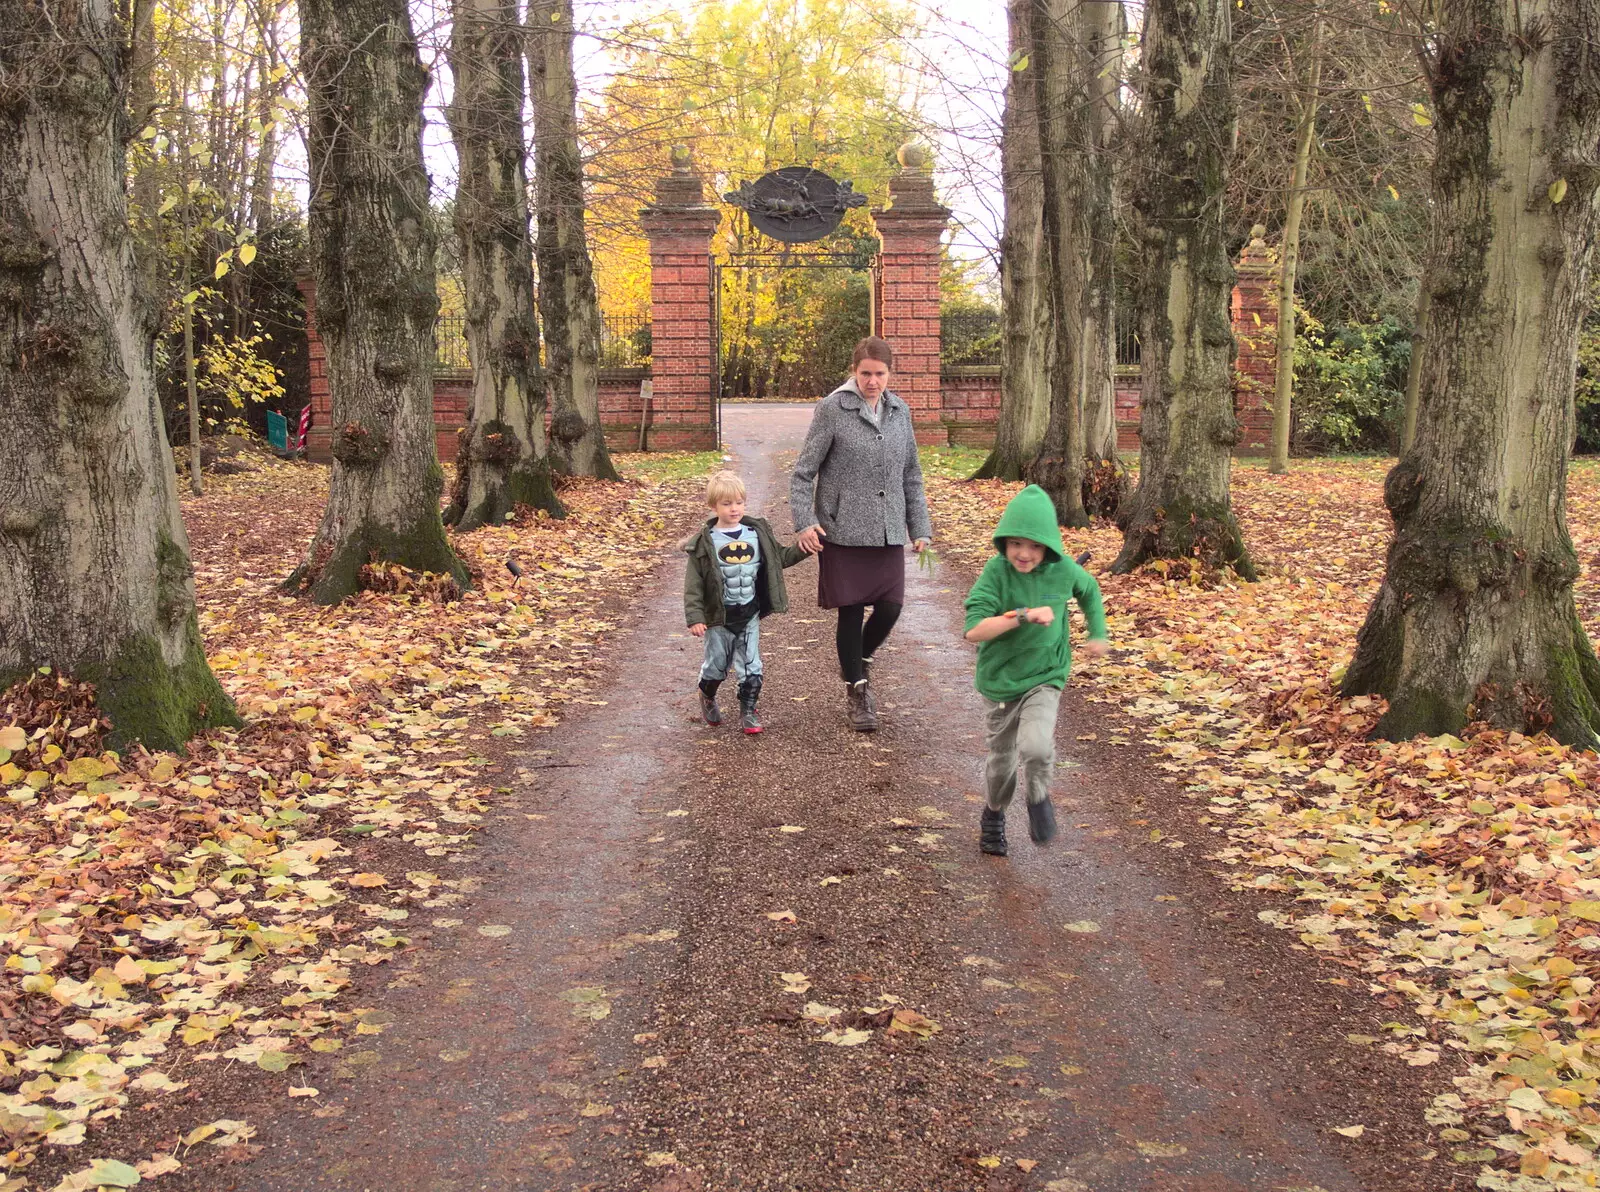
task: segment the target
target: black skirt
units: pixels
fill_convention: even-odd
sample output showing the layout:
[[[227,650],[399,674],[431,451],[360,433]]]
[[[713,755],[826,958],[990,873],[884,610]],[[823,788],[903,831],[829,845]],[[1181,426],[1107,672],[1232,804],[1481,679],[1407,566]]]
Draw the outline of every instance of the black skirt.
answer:
[[[818,605],[825,610],[858,604],[875,604],[881,600],[904,604],[906,552],[904,546],[847,546],[825,543],[819,558]]]

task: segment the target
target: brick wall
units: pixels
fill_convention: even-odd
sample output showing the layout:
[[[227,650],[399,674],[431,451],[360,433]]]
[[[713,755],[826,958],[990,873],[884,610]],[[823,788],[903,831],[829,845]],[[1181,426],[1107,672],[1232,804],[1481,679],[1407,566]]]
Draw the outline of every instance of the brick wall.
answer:
[[[941,372],[942,416],[948,441],[953,444],[987,448],[993,445],[1001,398],[1000,366],[946,366]],[[1117,369],[1115,396],[1119,451],[1137,451],[1139,446],[1140,377],[1137,367]]]

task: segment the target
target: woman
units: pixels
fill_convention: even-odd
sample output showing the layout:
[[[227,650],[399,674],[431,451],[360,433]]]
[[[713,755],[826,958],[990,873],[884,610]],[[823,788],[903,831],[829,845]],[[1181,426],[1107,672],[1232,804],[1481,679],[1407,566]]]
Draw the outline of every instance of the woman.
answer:
[[[929,544],[931,528],[909,406],[888,390],[893,352],[886,341],[870,336],[860,341],[852,354],[852,377],[819,404],[793,472],[790,500],[798,544],[809,553],[820,554],[818,605],[839,611],[836,639],[841,675],[847,686],[847,718],[852,729],[870,733],[878,728],[876,704],[868,682],[872,657],[892,629],[904,602],[906,542],[919,551]]]

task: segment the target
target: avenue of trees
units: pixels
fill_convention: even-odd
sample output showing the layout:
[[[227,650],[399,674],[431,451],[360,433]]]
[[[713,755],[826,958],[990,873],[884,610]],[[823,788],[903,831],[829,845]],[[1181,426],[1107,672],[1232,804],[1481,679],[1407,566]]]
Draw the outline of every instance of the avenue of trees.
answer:
[[[334,405],[329,502],[290,590],[330,603],[352,594],[372,560],[468,579],[444,529],[497,522],[519,503],[557,511],[556,475],[614,475],[598,426],[599,276],[628,282],[630,221],[676,140],[718,145],[731,179],[805,159],[874,192],[887,177],[895,144],[941,130],[919,123],[908,78],[938,79],[945,65],[911,53],[914,16],[892,5],[873,15],[838,0],[787,8],[730,0],[616,35],[621,67],[592,110],[580,111],[571,0],[452,0],[438,50],[452,77],[445,115],[459,176],[445,204],[432,193],[425,147],[428,55],[409,0],[199,0],[186,4],[0,1],[0,396],[22,463],[0,480],[0,684],[47,664],[94,680],[121,735],[167,746],[233,714],[205,663],[169,445],[175,431],[198,443],[203,411],[276,399],[297,362],[277,331],[292,323],[296,266],[313,280]],[[1000,162],[1003,402],[995,447],[983,474],[1044,484],[1066,525],[1084,524],[1117,465],[1112,379],[1117,310],[1135,312],[1142,355],[1141,466],[1115,512],[1125,537],[1117,572],[1163,557],[1255,578],[1228,494],[1237,430],[1233,402],[1232,257],[1259,218],[1279,250],[1280,368],[1272,467],[1286,467],[1292,414],[1318,378],[1301,360],[1334,319],[1406,358],[1403,453],[1385,488],[1396,536],[1344,689],[1388,698],[1385,735],[1456,731],[1471,718],[1600,745],[1600,668],[1572,601],[1578,565],[1564,521],[1566,471],[1578,425],[1577,374],[1591,302],[1600,93],[1583,37],[1596,0],[1438,0],[1426,10],[1368,0],[1272,5],[1255,0],[1009,0]],[[723,295],[730,381],[783,387],[771,328],[865,302],[859,280],[820,283],[751,268]],[[460,301],[475,378],[461,471],[448,501],[433,444],[430,373],[441,291]],[[287,215],[277,170],[294,104],[303,116],[307,218]],[[857,252],[868,234],[858,211],[825,248]],[[755,246],[748,227],[733,220],[721,252]],[[714,104],[693,100],[729,78]]]

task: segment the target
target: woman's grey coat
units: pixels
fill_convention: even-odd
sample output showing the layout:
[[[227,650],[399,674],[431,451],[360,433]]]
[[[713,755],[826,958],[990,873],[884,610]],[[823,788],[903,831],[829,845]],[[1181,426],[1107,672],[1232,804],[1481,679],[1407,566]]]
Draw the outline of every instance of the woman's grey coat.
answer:
[[[909,407],[889,390],[878,401],[879,422],[874,424],[852,379],[818,404],[792,475],[790,502],[796,533],[820,523],[828,543],[846,546],[898,545],[933,536]]]

